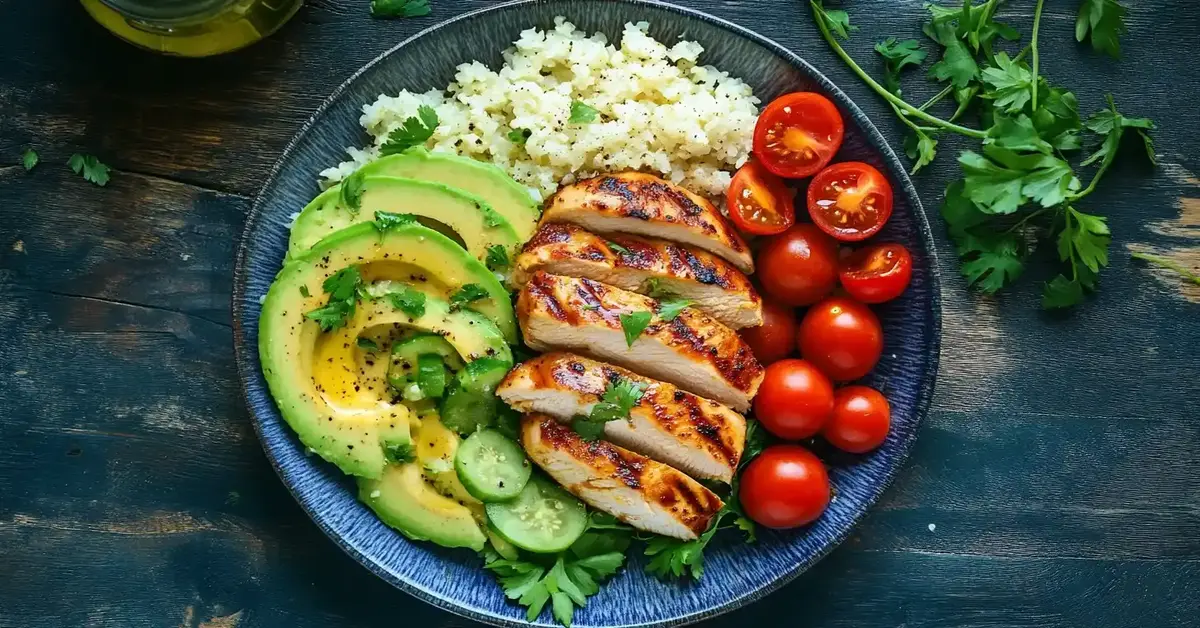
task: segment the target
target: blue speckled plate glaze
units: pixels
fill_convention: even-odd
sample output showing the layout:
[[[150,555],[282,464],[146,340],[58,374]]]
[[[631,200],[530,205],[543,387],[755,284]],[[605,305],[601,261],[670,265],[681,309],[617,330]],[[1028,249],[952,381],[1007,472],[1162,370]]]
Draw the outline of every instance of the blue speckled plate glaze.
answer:
[[[663,584],[645,574],[639,555],[574,617],[576,627],[670,626],[696,622],[763,597],[800,574],[840,543],[892,480],[910,450],[933,393],[940,342],[940,296],[932,236],[917,195],[900,161],[860,109],[814,68],[779,45],[738,26],[682,7],[634,0],[531,0],[497,5],[438,25],[400,44],[365,67],[339,87],[287,147],[252,208],[238,252],[233,303],[237,362],[246,399],[265,450],[286,486],[324,532],[363,565],[402,590],[446,610],[497,625],[524,625],[524,610],[507,601],[476,555],[409,541],[379,522],[355,497],[351,482],[331,465],[309,455],[282,420],[262,376],[257,349],[260,300],[280,267],[287,245],[289,217],[317,193],[316,173],[343,158],[343,147],[363,145],[368,139],[358,124],[360,108],[380,94],[443,88],[452,80],[456,64],[478,59],[496,68],[505,49],[529,26],[551,27],[555,16],[563,15],[587,32],[601,31],[617,42],[624,22],[649,21],[652,35],[667,43],[684,36],[705,45],[703,61],[746,80],[765,103],[781,93],[813,89],[831,96],[846,117],[846,139],[837,160],[867,161],[889,174],[897,192],[894,214],[879,239],[902,242],[915,253],[913,282],[904,297],[877,309],[886,330],[884,357],[867,383],[883,390],[892,404],[893,430],[882,448],[861,458],[818,451],[829,463],[837,497],[820,521],[805,529],[787,532],[761,531],[759,544],[744,545],[735,533],[724,534],[706,553],[706,574],[699,584]],[[536,625],[553,625],[547,609]]]

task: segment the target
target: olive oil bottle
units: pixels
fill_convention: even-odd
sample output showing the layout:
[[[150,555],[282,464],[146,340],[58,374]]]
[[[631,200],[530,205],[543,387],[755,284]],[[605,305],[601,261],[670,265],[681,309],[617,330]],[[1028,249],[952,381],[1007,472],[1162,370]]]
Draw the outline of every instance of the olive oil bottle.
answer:
[[[191,57],[209,56],[238,49],[260,40],[277,30],[300,8],[304,0],[81,0],[84,7],[99,23],[118,36],[138,46],[166,54]]]

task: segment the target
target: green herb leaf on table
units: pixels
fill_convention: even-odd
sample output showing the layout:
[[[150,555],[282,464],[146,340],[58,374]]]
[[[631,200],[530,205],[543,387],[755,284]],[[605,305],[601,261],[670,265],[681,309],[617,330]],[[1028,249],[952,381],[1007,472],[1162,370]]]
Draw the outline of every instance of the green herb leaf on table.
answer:
[[[37,164],[39,160],[39,155],[33,148],[27,148],[22,154],[22,165],[26,171],[32,170]]]
[[[83,155],[76,153],[71,156],[68,161],[69,167],[77,174],[81,174],[85,180],[101,187],[105,186],[110,179],[108,166],[101,162],[96,157],[89,155]]]
[[[488,269],[494,272],[502,272],[508,269],[511,262],[506,248],[502,245],[497,244],[488,247],[485,263]]]
[[[374,223],[376,227],[381,233],[390,229],[418,222],[416,216],[409,214],[404,214],[381,211],[376,211]]]
[[[1078,11],[1075,34],[1077,41],[1082,42],[1089,39],[1094,49],[1099,52],[1103,52],[1114,58],[1120,58],[1120,39],[1128,30],[1124,22],[1126,10],[1117,0],[1083,0]]]
[[[360,211],[365,179],[364,173],[360,170],[357,170],[342,181],[340,189],[340,203],[355,216]]]
[[[961,88],[969,85],[979,77],[980,71],[974,56],[964,42],[952,36],[943,41],[938,41],[945,46],[942,58],[931,67],[929,71],[930,76],[941,82],[949,81],[953,86]]]
[[[463,285],[457,290],[451,294],[449,301],[451,311],[456,311],[476,301],[488,298],[488,293],[480,284],[469,283]]]
[[[427,296],[425,293],[415,289],[405,287],[405,288],[391,292],[386,295],[393,307],[414,318],[418,318],[424,316],[426,309]]]
[[[569,123],[574,124],[582,124],[595,122],[599,116],[599,111],[583,102],[575,100],[571,102],[570,109]]]
[[[1134,129],[1144,144],[1151,163],[1157,163],[1153,140],[1148,133],[1157,127],[1151,120],[1144,118],[1127,118],[1117,110],[1112,95],[1107,95],[1107,101],[1110,107],[1091,116],[1084,125],[1089,131],[1102,137],[1101,145],[1081,164],[1085,166],[1098,162],[1110,164],[1116,155],[1126,129]]]
[[[632,347],[634,343],[650,324],[652,319],[652,314],[649,312],[637,312],[628,314],[621,314],[619,318],[628,347]]]
[[[406,118],[401,126],[389,132],[388,138],[380,148],[381,155],[389,155],[401,153],[415,146],[424,145],[433,135],[439,123],[439,118],[435,109],[427,105],[423,105],[418,108],[418,116]]]
[[[849,40],[849,33],[858,30],[858,27],[850,23],[850,16],[846,11],[835,9],[825,9],[819,1],[814,4],[819,10],[817,14],[820,19],[824,20],[827,28],[833,33],[844,40]]]
[[[995,55],[995,66],[984,69],[981,74],[982,81],[992,89],[986,95],[994,101],[994,106],[1011,114],[1022,112],[1032,98],[1033,84],[1033,76],[1028,66],[1023,63],[1015,62],[1003,51]]]
[[[371,15],[375,18],[403,18],[424,16],[430,14],[429,0],[371,0]]]
[[[508,132],[507,137],[510,141],[516,144],[524,145],[532,134],[532,130],[525,128],[514,128]]]
[[[884,83],[888,90],[897,95],[901,95],[900,75],[904,68],[910,66],[918,66],[923,63],[928,53],[920,48],[919,42],[914,39],[899,41],[895,37],[890,37],[875,45],[875,50],[884,59]]]

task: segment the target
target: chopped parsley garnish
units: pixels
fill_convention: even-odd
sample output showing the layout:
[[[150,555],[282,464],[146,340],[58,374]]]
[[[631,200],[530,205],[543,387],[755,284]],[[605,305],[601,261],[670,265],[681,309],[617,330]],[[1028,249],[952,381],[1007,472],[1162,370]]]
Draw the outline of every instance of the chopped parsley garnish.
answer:
[[[361,336],[357,338],[356,343],[359,348],[374,352],[379,350],[379,345],[372,339]]]
[[[572,423],[572,428],[585,440],[595,440],[603,436],[604,426],[608,421],[629,420],[631,410],[639,403],[647,388],[645,384],[633,382],[625,378],[619,377],[614,381],[610,381],[599,403],[595,404],[587,416],[577,416]]]
[[[381,211],[376,211],[374,223],[379,231],[382,232],[396,227],[413,224],[418,221],[413,214],[403,214]]]
[[[424,16],[430,14],[429,0],[371,0],[371,15],[375,18],[403,18]]]
[[[578,100],[571,102],[570,111],[569,123],[574,124],[582,124],[595,122],[598,118],[599,114],[598,110]]]
[[[303,297],[307,298],[311,296],[308,287],[305,285],[301,285],[299,288],[299,292]]]
[[[385,457],[389,462],[398,464],[416,461],[415,448],[412,442],[407,443],[397,444],[388,443],[384,445]]]
[[[105,186],[110,179],[108,166],[101,162],[96,157],[89,155],[83,155],[76,153],[69,158],[68,165],[76,174],[81,174],[85,180],[99,186]]]
[[[521,145],[525,144],[532,134],[532,130],[525,128],[514,128],[508,132],[507,137],[513,143]]]
[[[39,160],[39,155],[33,148],[27,148],[22,154],[22,164],[25,170],[28,171],[34,168],[37,164]]]
[[[427,105],[423,105],[418,108],[418,116],[406,118],[401,126],[391,131],[386,141],[380,148],[380,152],[383,156],[401,153],[412,147],[425,144],[433,135],[439,123],[438,116],[435,109]]]
[[[426,307],[427,295],[423,292],[410,288],[403,288],[396,291],[390,292],[386,295],[392,305],[397,309],[414,318],[422,317],[425,313]]]
[[[486,290],[478,284],[470,283],[462,286],[451,295],[449,301],[451,311],[455,311],[460,309],[473,302],[487,298],[489,296]]]
[[[363,284],[361,274],[357,266],[351,266],[334,273],[323,282],[322,287],[325,293],[329,294],[329,299],[326,305],[307,312],[305,317],[318,323],[323,331],[328,332],[345,326],[348,318],[355,314],[357,302],[362,293]]]
[[[485,262],[488,269],[494,272],[501,272],[508,269],[511,262],[506,248],[502,245],[497,244],[488,247]]]
[[[659,299],[658,313],[660,318],[668,322],[672,321],[686,308],[694,304],[692,300],[676,298]]]
[[[628,347],[632,347],[637,338],[642,334],[649,325],[652,319],[652,314],[649,312],[636,312],[628,314],[621,314],[619,318]]]
[[[342,205],[352,214],[357,215],[361,207],[365,176],[361,169],[353,173],[349,176],[341,183],[340,192],[340,200]]]

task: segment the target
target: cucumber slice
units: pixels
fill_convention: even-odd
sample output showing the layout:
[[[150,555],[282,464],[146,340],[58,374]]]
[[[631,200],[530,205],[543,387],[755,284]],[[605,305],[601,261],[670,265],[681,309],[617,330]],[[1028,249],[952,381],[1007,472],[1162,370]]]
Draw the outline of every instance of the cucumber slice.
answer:
[[[566,550],[583,534],[587,526],[587,512],[583,504],[564,490],[549,480],[535,475],[526,484],[520,495],[514,501],[491,503],[485,506],[488,519],[493,529],[503,538],[519,548],[536,553],[555,553]]]
[[[436,354],[420,354],[418,358],[418,366],[416,383],[425,398],[441,398],[445,392],[447,381],[447,370],[442,357]]]
[[[495,421],[499,408],[499,401],[495,394],[496,387],[512,367],[511,361],[494,358],[482,358],[469,363],[457,374],[442,404],[440,413],[443,423],[463,435],[468,435],[482,428],[491,426]]]
[[[460,480],[472,496],[486,503],[508,501],[518,497],[533,472],[531,464],[519,445],[495,430],[485,429],[476,432],[463,441],[455,456],[455,468]]]
[[[440,335],[432,333],[419,333],[394,344],[392,349],[388,374],[388,383],[403,394],[413,383],[417,383],[421,355],[438,355],[444,364],[454,372],[461,370],[464,365],[462,358],[450,343]]]
[[[518,549],[510,543],[504,539],[489,526],[485,531],[489,544],[501,558],[514,561],[519,560],[520,556]]]

